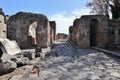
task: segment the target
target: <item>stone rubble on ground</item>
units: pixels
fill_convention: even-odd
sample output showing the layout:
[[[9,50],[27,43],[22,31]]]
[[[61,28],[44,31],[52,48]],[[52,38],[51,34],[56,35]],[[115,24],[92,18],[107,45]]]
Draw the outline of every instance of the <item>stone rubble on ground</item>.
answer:
[[[29,70],[27,70],[27,66],[26,69],[27,71],[19,75],[15,75],[8,80],[20,80],[19,78],[22,78],[22,80],[120,80],[120,59],[115,57],[113,57],[102,52],[97,51],[89,48],[85,49],[86,48],[80,49],[82,48],[75,48],[67,41],[66,43],[62,43],[56,44],[53,48],[52,52],[51,53],[48,57],[41,60],[36,60],[38,61],[34,63],[40,66],[39,68],[40,72],[38,77],[37,74],[32,74],[31,75],[30,70],[32,70],[32,67],[29,67]],[[17,76],[18,78],[16,78]]]

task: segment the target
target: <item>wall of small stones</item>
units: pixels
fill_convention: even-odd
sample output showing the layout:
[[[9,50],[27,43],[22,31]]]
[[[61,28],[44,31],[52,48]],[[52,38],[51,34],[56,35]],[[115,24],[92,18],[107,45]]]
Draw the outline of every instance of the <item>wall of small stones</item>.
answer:
[[[1,8],[0,11],[0,38],[6,38],[7,34],[6,29],[7,31],[6,26],[4,16],[4,14]]]
[[[8,28],[7,33],[9,34],[7,34],[8,36],[7,37],[11,40],[16,40],[18,44],[21,48],[30,48],[35,46],[44,47],[48,47],[50,43],[50,29],[49,22],[46,16],[42,14],[29,13],[25,12],[19,12],[15,14],[16,15],[11,16],[7,22],[7,30]],[[34,27],[32,28],[31,29],[35,30],[37,31],[32,32],[34,33],[30,33],[30,28],[30,26]],[[36,22],[36,25],[35,25],[32,23]],[[37,34],[34,37],[32,36],[33,35],[35,34]],[[31,36],[30,34],[32,34],[32,35]]]
[[[93,36],[91,35],[92,31],[91,33],[92,28],[90,28],[91,26],[92,20],[95,24],[97,22],[96,30],[94,31],[96,31],[95,34],[96,34],[95,36],[96,42],[95,40],[95,45],[101,47],[105,47],[108,42],[108,25],[107,18],[105,16],[99,15],[86,15],[84,16],[80,17],[82,18],[75,19],[73,23],[73,27],[70,27],[71,30],[70,31],[71,41],[73,41],[73,43],[80,47],[90,47],[91,45],[91,40],[90,36]]]

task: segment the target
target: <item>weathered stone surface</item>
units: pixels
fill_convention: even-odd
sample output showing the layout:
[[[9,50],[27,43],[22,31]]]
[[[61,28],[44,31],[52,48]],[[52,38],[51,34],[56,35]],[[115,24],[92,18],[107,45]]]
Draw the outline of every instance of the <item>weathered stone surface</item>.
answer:
[[[55,21],[50,21],[50,40],[51,46],[52,44],[56,39],[56,25]]]
[[[35,58],[35,53],[32,51],[24,51],[20,52],[21,53],[14,55],[18,58],[25,58],[26,57],[30,60],[34,58]]]
[[[110,75],[113,77],[119,78],[120,80],[120,73],[116,72],[112,72]]]
[[[21,52],[21,51],[19,47],[15,41],[11,41],[8,39],[2,39],[1,37],[0,42],[0,48],[2,51],[2,53],[6,53],[12,55],[14,55],[20,52]]]
[[[119,43],[120,45],[120,36],[119,38],[120,34],[119,35],[120,31],[120,21],[118,20],[108,20],[106,16],[100,15],[83,15],[81,18],[77,19],[74,20],[73,26],[70,26],[69,29],[69,37],[70,35],[69,39],[76,45],[80,47],[89,47],[93,46],[106,47],[106,46],[114,48],[118,48],[120,47]]]
[[[68,39],[68,35],[64,33],[59,33],[56,35],[56,39],[59,40],[66,39],[67,40]]]
[[[21,48],[26,48],[35,47],[36,45],[40,47],[48,47],[50,44],[50,25],[48,20],[46,16],[42,14],[29,13],[25,12],[19,12],[15,14],[16,15],[11,16],[7,22],[7,26],[8,38],[12,40],[16,40],[18,44]]]
[[[89,48],[76,48],[68,41],[65,43],[58,43],[58,44],[54,46],[53,50],[57,52],[58,56],[52,55],[56,53],[53,53],[48,57],[41,60],[37,60],[37,61],[32,60],[33,62],[33,64],[31,65],[25,66],[21,69],[24,70],[18,74],[22,75],[22,80],[32,80],[30,79],[38,80],[42,79],[53,80],[119,80],[119,74],[120,66],[119,68],[120,63],[120,59],[109,55],[107,55],[102,52],[97,51]],[[39,76],[35,73],[30,74],[31,70],[32,72],[33,66],[34,65],[40,66],[39,67],[40,73],[39,71],[40,76]],[[107,68],[110,67],[112,68]]]
[[[42,52],[42,48],[40,47],[36,47],[35,52],[35,53]]]
[[[108,40],[108,46],[114,48],[120,48],[120,36],[119,38],[120,34],[120,20],[109,20],[108,22],[109,30],[108,31],[109,35],[108,33],[109,39],[108,38],[109,42]]]
[[[30,63],[29,59],[27,57],[25,58],[17,58],[17,61],[15,61],[17,65],[17,67],[20,67],[25,65],[29,65]]]
[[[97,46],[95,45],[102,47],[106,46],[108,39],[107,33],[108,29],[108,27],[107,18],[105,16],[95,15],[87,15],[83,16],[81,18],[77,19],[74,21],[72,29],[69,31],[72,31],[72,33],[70,32],[71,33],[70,36],[72,36],[72,40],[74,43],[75,44],[79,46],[80,47],[84,47]]]
[[[21,53],[23,54],[23,57],[28,57],[29,61],[30,60],[35,58],[35,53],[28,51],[29,52],[25,52]]]
[[[5,39],[7,35],[7,30],[6,32],[7,28],[5,23],[4,14],[4,13],[0,7],[0,38],[4,38]]]
[[[15,56],[5,53],[3,53],[1,59],[3,61],[7,61],[12,59],[10,58],[15,58]]]
[[[0,65],[0,75],[1,75],[11,72],[17,68],[17,64],[15,62],[9,61],[5,61],[7,62],[1,62]]]
[[[16,75],[12,76],[9,80],[21,80],[22,79],[22,75]]]
[[[41,56],[41,55],[40,51],[39,53],[35,53],[35,56],[36,58]]]

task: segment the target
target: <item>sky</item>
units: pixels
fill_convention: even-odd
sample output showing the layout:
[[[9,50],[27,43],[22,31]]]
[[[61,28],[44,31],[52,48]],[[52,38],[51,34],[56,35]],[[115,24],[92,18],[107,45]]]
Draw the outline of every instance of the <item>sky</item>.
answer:
[[[56,21],[57,34],[58,33],[64,33],[68,34],[69,33],[68,30],[69,26],[73,25],[73,21],[77,18],[80,18],[81,15],[88,15],[90,11],[90,8],[89,8],[85,6],[88,1],[92,1],[90,0],[6,0],[8,1],[4,0],[0,0],[0,8],[2,8],[4,13],[7,15],[12,15],[16,14],[16,13],[21,11],[24,12],[28,12],[37,13],[44,14],[49,20],[50,21]]]

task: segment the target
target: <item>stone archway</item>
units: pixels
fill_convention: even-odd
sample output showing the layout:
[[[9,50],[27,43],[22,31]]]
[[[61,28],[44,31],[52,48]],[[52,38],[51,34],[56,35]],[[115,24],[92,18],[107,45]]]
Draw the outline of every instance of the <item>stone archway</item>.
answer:
[[[90,24],[90,46],[97,46],[97,36],[98,24],[98,20],[94,19],[91,20],[89,26]]]
[[[28,31],[28,39],[30,47],[32,47],[36,45],[37,44],[36,39],[36,31],[37,25],[37,21],[33,20],[30,20],[29,25],[30,23]]]

